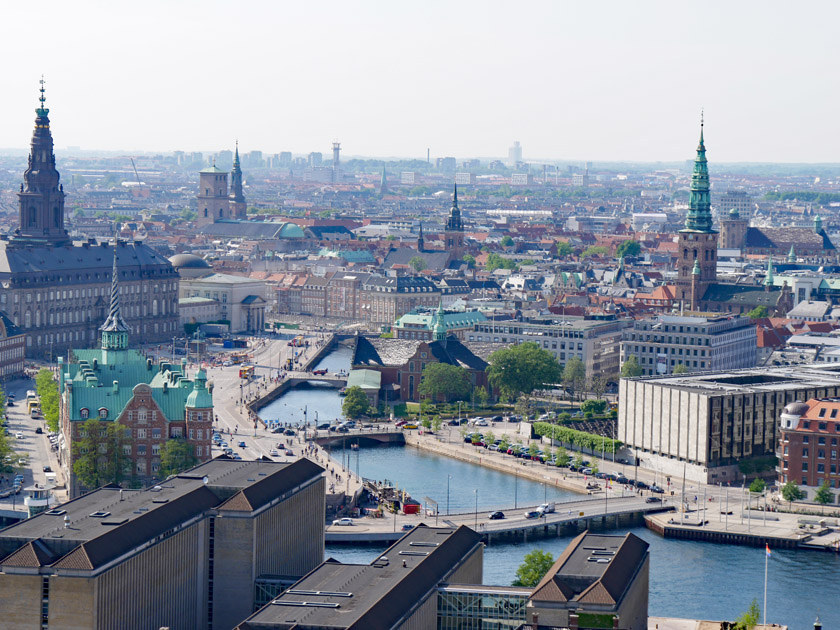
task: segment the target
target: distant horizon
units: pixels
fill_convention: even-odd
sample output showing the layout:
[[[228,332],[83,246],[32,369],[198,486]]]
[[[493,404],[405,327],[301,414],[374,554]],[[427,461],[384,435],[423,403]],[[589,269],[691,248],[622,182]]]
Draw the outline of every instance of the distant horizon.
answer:
[[[678,163],[691,159],[698,140],[701,109],[705,110],[707,153],[711,164],[834,164],[838,159],[840,85],[835,79],[840,46],[834,27],[840,20],[840,3],[820,0],[792,3],[781,0],[709,0],[701,5],[663,1],[582,3],[530,0],[515,7],[503,2],[429,0],[422,4],[325,1],[316,5],[252,0],[234,5],[218,0],[147,0],[140,11],[134,5],[78,0],[72,3],[9,3],[6,10],[4,97],[0,103],[0,137],[6,145],[25,147],[31,135],[41,75],[46,79],[46,100],[59,146],[100,147],[102,151],[166,152],[189,146],[261,147],[266,153],[328,151],[336,138],[347,152],[362,156],[415,155],[422,160],[428,148],[436,156],[506,155],[514,141],[520,141],[526,161]]]

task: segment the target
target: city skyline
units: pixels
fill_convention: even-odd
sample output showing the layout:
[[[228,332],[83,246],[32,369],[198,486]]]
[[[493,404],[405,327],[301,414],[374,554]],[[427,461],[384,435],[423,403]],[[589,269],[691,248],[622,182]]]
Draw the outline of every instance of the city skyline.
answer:
[[[27,50],[6,72],[6,97],[0,106],[0,146],[23,150],[36,101],[38,80],[44,74],[58,145],[94,150],[146,151],[199,150],[231,146],[238,137],[242,150],[325,152],[337,138],[348,155],[425,157],[427,147],[433,157],[505,156],[514,140],[522,142],[524,160],[681,161],[689,158],[684,148],[696,142],[700,110],[705,107],[711,160],[718,162],[837,162],[833,139],[840,129],[831,108],[836,90],[827,80],[838,47],[829,30],[840,8],[825,2],[810,3],[811,12],[778,3],[708,3],[701,9],[661,2],[630,6],[614,3],[601,7],[535,2],[512,14],[503,4],[432,3],[423,7],[325,4],[317,11],[305,6],[281,6],[255,1],[231,13],[223,2],[167,4],[157,1],[142,14],[90,1],[72,5],[46,4],[52,19],[39,23],[39,45],[32,47],[28,29],[16,29],[6,39],[7,52]],[[31,22],[32,10],[23,3],[9,7],[9,23]],[[807,93],[786,86],[808,86]]]

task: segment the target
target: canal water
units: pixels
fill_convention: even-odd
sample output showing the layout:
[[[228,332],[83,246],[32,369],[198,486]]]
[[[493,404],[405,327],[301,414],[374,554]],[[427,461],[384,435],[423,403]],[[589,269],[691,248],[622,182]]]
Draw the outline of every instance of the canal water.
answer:
[[[631,531],[649,543],[651,560],[649,611],[651,615],[711,619],[734,619],[746,610],[753,598],[762,606],[764,577],[764,550],[756,548],[663,539],[640,525],[613,531],[618,535]],[[392,480],[422,503],[425,496],[437,501],[441,514],[446,514],[447,484],[449,480],[449,512],[470,512],[475,510],[476,490],[479,512],[514,505],[538,505],[547,497],[549,501],[571,500],[578,495],[481,467],[412,448],[390,446],[367,448],[343,454],[351,467],[367,478]],[[792,629],[810,629],[818,613],[825,628],[840,628],[840,608],[835,590],[840,582],[840,555],[824,552],[773,550],[769,563],[768,584],[768,621],[787,625]],[[305,407],[308,420],[314,420],[316,411],[321,422],[340,417],[341,400],[335,389],[310,385],[296,388],[261,411],[262,417],[297,423],[303,421]],[[575,535],[569,532],[561,537],[536,539],[528,542],[492,544],[485,549],[484,584],[510,585],[525,554],[536,548],[548,551],[556,558]],[[367,563],[381,551],[374,546],[328,545],[326,555],[346,562]],[[349,368],[351,349],[340,347],[317,365],[333,371]],[[338,461],[342,461],[342,451],[335,451],[332,456]]]

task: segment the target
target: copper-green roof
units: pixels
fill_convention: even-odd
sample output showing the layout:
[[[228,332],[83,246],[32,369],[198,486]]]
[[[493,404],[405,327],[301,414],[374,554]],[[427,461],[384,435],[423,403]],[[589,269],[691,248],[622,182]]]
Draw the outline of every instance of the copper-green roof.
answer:
[[[166,419],[170,421],[182,421],[185,417],[185,407],[200,402],[195,408],[212,407],[212,395],[205,389],[191,400],[190,396],[194,391],[194,383],[186,378],[180,365],[149,363],[141,353],[135,350],[126,350],[106,353],[99,349],[73,349],[74,363],[63,364],[64,382],[72,385],[72,392],[68,397],[70,421],[83,421],[81,410],[87,408],[89,417],[98,416],[101,408],[109,410],[104,420],[111,421],[119,417],[133,396],[135,387],[139,384],[148,385],[151,389],[152,398]]]
[[[214,163],[213,165],[203,169],[198,173],[205,174],[220,174],[228,172],[218,168]]]

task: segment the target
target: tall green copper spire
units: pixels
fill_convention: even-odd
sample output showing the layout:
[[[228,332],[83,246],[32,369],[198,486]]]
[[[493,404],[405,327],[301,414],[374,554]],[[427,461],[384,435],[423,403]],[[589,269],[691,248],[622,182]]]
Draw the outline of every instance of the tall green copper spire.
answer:
[[[710,206],[710,192],[709,179],[703,132],[704,124],[703,116],[701,112],[701,132],[694,165],[690,189],[690,202],[684,230],[704,233],[712,233],[712,218]]]
[[[128,346],[128,336],[130,328],[121,315],[119,298],[120,292],[118,282],[117,249],[118,245],[115,233],[115,239],[113,256],[112,283],[110,298],[109,314],[105,322],[100,326],[102,350],[126,350]]]
[[[773,261],[771,254],[768,259],[768,264],[765,278],[764,285],[768,287],[773,286],[774,282],[774,278]]]

